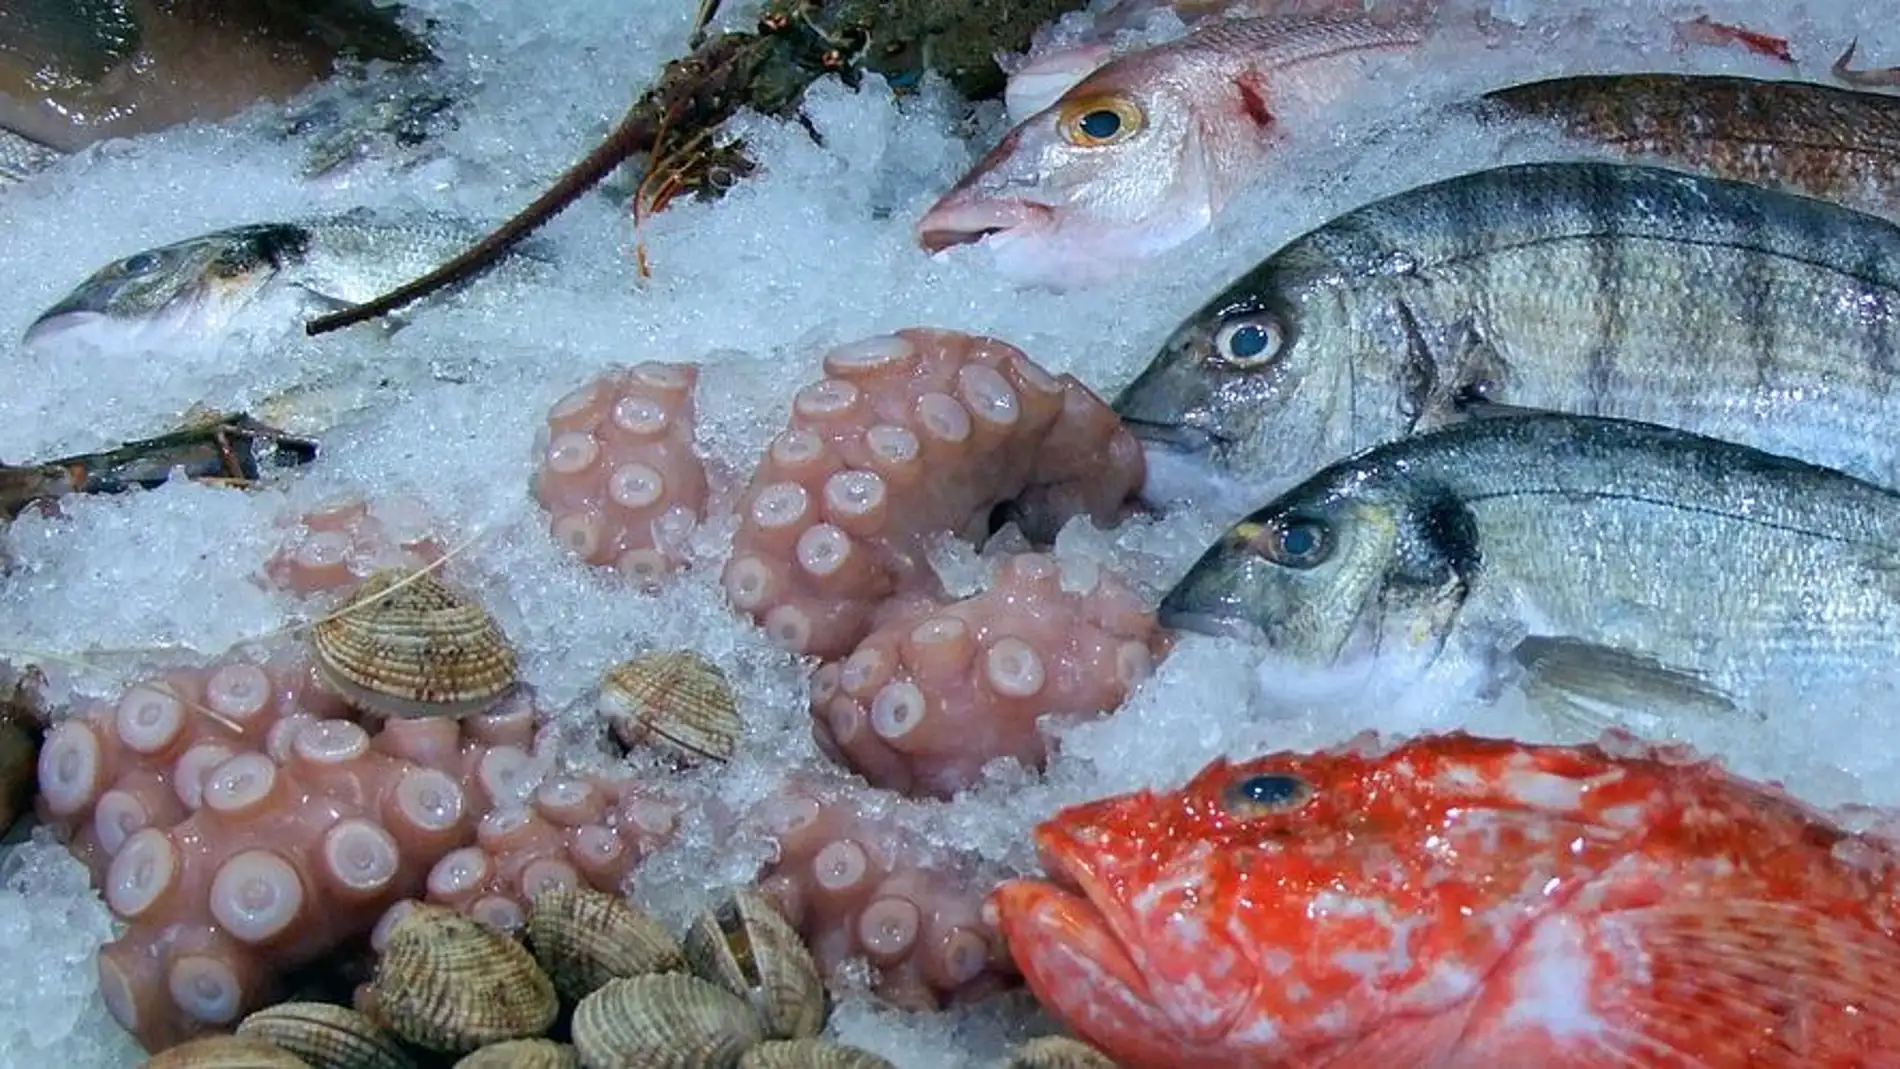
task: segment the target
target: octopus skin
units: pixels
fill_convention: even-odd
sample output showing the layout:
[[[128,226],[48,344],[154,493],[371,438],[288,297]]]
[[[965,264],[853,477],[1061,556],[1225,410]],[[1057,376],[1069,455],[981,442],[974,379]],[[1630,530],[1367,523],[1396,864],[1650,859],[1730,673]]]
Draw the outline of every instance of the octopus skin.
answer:
[[[1018,975],[997,930],[985,920],[981,904],[990,882],[959,859],[929,847],[891,821],[864,816],[859,787],[795,781],[748,812],[746,826],[775,843],[777,856],[760,874],[758,886],[805,938],[823,975],[833,977],[851,959],[866,959],[874,970],[873,989],[883,998],[906,1009],[929,1010],[977,1000],[1017,983]]]
[[[446,550],[438,525],[421,501],[392,494],[372,501],[357,497],[342,497],[280,521],[284,536],[262,570],[269,586],[301,596],[335,592],[355,585],[382,568],[420,569],[441,559]]]
[[[476,824],[473,841],[442,856],[426,875],[424,901],[454,909],[499,931],[515,933],[525,924],[527,908],[540,892],[585,886],[621,894],[641,861],[672,838],[681,806],[656,788],[625,776],[585,775],[556,771],[540,779],[522,804],[491,807]],[[396,918],[392,914],[378,928],[384,931]]]
[[[39,763],[41,814],[91,867],[109,909],[128,924],[125,933],[101,949],[98,962],[102,994],[112,1015],[149,1050],[159,1050],[206,1031],[222,1029],[275,996],[281,975],[325,956],[366,932],[393,902],[422,892],[431,865],[475,836],[478,815],[526,792],[519,773],[533,735],[533,710],[516,706],[465,720],[391,721],[372,733],[319,685],[306,659],[291,653],[263,659],[229,655],[206,668],[173,670],[129,687],[119,699],[68,717],[49,733]]]
[[[605,374],[564,397],[551,408],[538,443],[533,496],[548,513],[553,539],[588,564],[612,567],[644,588],[652,588],[688,560],[688,542],[705,512],[709,490],[705,464],[694,449],[694,393],[699,371],[691,364],[646,362]]]
[[[942,595],[925,557],[933,540],[946,533],[973,541],[984,535],[992,508],[1007,501],[1027,502],[1038,513],[1054,508],[1112,523],[1135,494],[1145,474],[1140,448],[1104,402],[1071,376],[1052,377],[1006,341],[949,331],[909,329],[832,349],[823,359],[824,378],[798,391],[787,428],[773,439],[739,503],[739,526],[722,580],[730,603],[753,618],[779,646],[828,661],[846,657],[884,618],[914,610],[920,600]]]
[[[1040,768],[1048,754],[1039,722],[1044,715],[1091,715],[1116,709],[1166,652],[1166,638],[1136,592],[1103,571],[1088,593],[1064,592],[1057,562],[1046,554],[1024,553],[1004,558],[993,586],[978,596],[895,618],[872,633],[847,659],[822,666],[812,680],[814,733],[823,751],[878,786],[908,794],[947,797],[975,783],[986,761],[1011,756],[1027,767]]]

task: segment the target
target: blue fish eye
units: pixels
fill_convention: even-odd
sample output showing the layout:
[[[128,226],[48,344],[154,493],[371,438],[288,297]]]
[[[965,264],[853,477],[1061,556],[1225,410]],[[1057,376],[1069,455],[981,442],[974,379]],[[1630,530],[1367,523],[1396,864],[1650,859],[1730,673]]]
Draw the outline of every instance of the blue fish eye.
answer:
[[[1310,799],[1314,793],[1310,784],[1299,776],[1283,773],[1263,773],[1249,776],[1233,784],[1227,791],[1227,807],[1244,817],[1282,812],[1297,808]]]
[[[1104,140],[1114,137],[1121,129],[1121,118],[1115,111],[1107,109],[1098,109],[1088,113],[1080,120],[1079,127],[1089,137],[1099,140]]]
[[[1261,525],[1250,525],[1245,531],[1247,545],[1252,551],[1281,566],[1303,569],[1316,567],[1331,557],[1333,542],[1329,529],[1320,521],[1308,519],[1284,519]]]
[[[1237,318],[1221,326],[1214,339],[1217,358],[1237,368],[1249,369],[1265,365],[1279,357],[1284,346],[1286,333],[1278,318],[1268,313],[1255,313],[1242,318]]]
[[[155,252],[145,251],[133,255],[122,260],[119,265],[122,273],[129,274],[142,274],[156,267],[159,263],[159,257]]]

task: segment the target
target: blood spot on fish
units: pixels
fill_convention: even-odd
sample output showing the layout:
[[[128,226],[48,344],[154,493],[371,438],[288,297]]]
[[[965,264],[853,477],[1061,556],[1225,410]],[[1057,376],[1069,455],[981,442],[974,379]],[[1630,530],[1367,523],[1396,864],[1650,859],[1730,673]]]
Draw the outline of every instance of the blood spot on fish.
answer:
[[[1234,83],[1239,93],[1243,111],[1254,124],[1264,130],[1273,124],[1274,118],[1266,99],[1263,81],[1256,73],[1250,72],[1239,76]]]

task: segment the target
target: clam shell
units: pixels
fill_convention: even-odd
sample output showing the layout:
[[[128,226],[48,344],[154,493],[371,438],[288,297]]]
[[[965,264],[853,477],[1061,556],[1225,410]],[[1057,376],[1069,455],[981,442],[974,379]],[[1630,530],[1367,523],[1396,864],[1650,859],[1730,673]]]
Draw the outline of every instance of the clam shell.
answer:
[[[741,1054],[765,1039],[757,1016],[740,998],[702,979],[682,973],[664,973],[612,980],[578,1004],[572,1019],[573,1040],[586,1069],[620,1069],[637,1065],[644,1069],[735,1069]]]
[[[577,1002],[611,980],[645,974],[682,970],[686,966],[678,942],[665,927],[614,895],[586,887],[543,892],[533,900],[525,934],[535,958],[563,998]]]
[[[708,659],[690,650],[647,653],[609,669],[601,681],[597,708],[623,746],[632,749],[647,744],[685,761],[729,761],[744,730],[733,689],[722,670]]]
[[[544,1039],[523,1039],[506,1041],[484,1047],[458,1060],[451,1069],[582,1069],[579,1054],[573,1046]]]
[[[383,569],[363,581],[341,608],[312,627],[315,663],[325,683],[346,700],[367,712],[400,718],[471,716],[487,709],[517,682],[515,654],[494,619],[477,602],[427,573],[414,577],[398,569]],[[403,586],[382,596],[399,582]]]
[[[735,891],[713,908],[699,913],[681,938],[687,961],[695,973],[746,999],[758,1013],[768,1037],[776,1039],[814,1038],[823,1027],[828,1010],[825,986],[816,965],[802,938],[765,897],[750,888]]]
[[[1106,1055],[1085,1043],[1067,1036],[1045,1036],[1027,1041],[1010,1054],[1000,1065],[998,1069],[1119,1069],[1118,1064]]]
[[[315,1069],[310,1064],[291,1053],[262,1040],[228,1035],[215,1035],[192,1040],[165,1050],[143,1063],[143,1069]]]
[[[553,984],[521,944],[441,906],[416,905],[391,927],[370,992],[380,1022],[399,1038],[427,1049],[448,1053],[466,1053],[487,1044],[539,1035],[553,1024],[560,1006]]]
[[[770,1040],[750,1050],[739,1060],[738,1069],[898,1069],[892,1062],[870,1052],[821,1039]]]
[[[347,1007],[321,1002],[288,1002],[258,1010],[244,1019],[235,1029],[236,1035],[266,1041],[299,1056],[319,1069],[415,1069],[415,1064],[390,1035],[363,1014]]]

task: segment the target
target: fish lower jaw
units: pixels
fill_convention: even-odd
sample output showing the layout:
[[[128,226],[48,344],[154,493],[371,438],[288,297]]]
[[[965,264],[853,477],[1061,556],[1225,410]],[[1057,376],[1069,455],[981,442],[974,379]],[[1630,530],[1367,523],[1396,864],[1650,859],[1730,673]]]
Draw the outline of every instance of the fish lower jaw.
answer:
[[[916,242],[928,254],[933,256],[953,247],[979,243],[999,235],[1014,234],[1044,226],[1050,221],[1052,211],[1048,206],[1025,200],[987,200],[962,203],[941,203],[927,212],[916,224]]]

